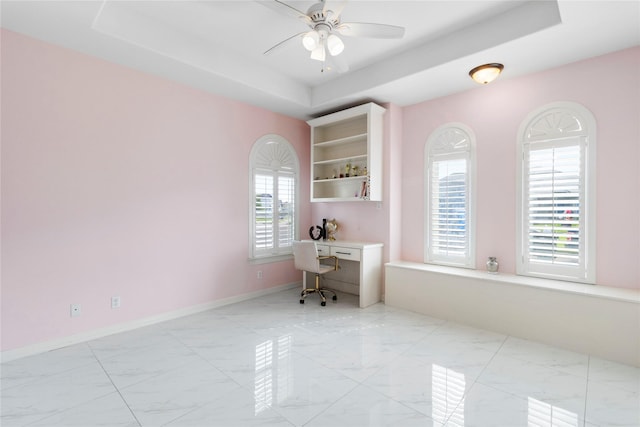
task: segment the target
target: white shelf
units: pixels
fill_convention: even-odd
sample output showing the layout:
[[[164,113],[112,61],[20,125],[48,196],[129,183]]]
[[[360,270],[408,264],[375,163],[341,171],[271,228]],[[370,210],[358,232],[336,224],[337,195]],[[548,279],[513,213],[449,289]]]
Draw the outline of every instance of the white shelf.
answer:
[[[367,133],[364,133],[356,135],[325,141],[317,142],[312,145],[316,148],[321,147],[329,147],[335,145],[348,143],[362,140],[366,141]]]
[[[362,161],[366,161],[368,155],[364,154],[366,155],[352,156],[340,158],[334,158],[334,159],[318,161],[314,162],[314,165],[327,165],[331,164],[342,163],[346,164],[347,162],[356,163],[356,164]]]
[[[311,202],[325,202],[382,200],[382,157],[383,117],[385,109],[373,103],[369,103],[307,121],[311,128]],[[367,170],[367,174],[353,177],[332,178],[341,174],[352,173],[346,171],[347,164],[358,167],[359,171]],[[367,189],[363,195],[363,188]],[[368,184],[363,187],[363,182]]]
[[[355,176],[355,177],[333,178],[318,179],[314,179],[313,183],[331,183],[349,181],[358,180],[361,182],[367,178],[366,176]]]

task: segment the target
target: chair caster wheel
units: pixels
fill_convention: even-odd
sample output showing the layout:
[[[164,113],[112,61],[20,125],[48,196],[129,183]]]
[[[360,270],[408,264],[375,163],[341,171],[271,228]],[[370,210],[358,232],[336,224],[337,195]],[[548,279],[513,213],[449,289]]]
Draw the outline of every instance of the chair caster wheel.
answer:
[[[321,306],[326,306],[326,301],[322,301],[321,304]]]
[[[335,295],[332,297],[333,301],[337,301],[337,296]]]
[[[304,299],[300,299],[300,304],[304,304],[305,300],[304,302]]]

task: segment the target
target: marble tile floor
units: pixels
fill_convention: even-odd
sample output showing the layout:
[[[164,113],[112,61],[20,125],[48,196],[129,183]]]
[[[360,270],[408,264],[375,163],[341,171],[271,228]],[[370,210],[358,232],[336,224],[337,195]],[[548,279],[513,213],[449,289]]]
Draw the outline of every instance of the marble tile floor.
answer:
[[[379,304],[360,310],[354,296],[340,294],[338,303],[321,307],[313,295],[302,306],[298,302],[298,289],[291,289],[156,325],[5,363],[1,367],[1,426],[15,426],[333,426],[506,426],[640,426],[640,369],[504,335],[432,318]]]

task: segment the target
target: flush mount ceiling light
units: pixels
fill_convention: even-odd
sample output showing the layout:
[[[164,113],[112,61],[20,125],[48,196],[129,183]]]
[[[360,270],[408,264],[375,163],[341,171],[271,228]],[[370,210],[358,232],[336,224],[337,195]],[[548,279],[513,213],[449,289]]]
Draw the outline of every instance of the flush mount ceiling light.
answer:
[[[371,38],[394,39],[402,38],[406,29],[402,27],[384,24],[359,22],[342,22],[340,18],[342,10],[347,2],[346,0],[321,0],[310,7],[306,13],[299,10],[279,0],[269,0],[259,2],[283,15],[292,17],[305,24],[311,29],[294,35],[277,44],[264,53],[269,55],[276,50],[302,39],[302,44],[310,53],[311,59],[324,62],[331,60],[340,73],[348,70],[348,65],[335,58],[343,52],[345,45],[341,37],[366,37]]]
[[[480,84],[487,84],[495,80],[502,71],[504,67],[503,64],[495,63],[489,63],[473,68],[469,73],[470,77],[475,81]]]

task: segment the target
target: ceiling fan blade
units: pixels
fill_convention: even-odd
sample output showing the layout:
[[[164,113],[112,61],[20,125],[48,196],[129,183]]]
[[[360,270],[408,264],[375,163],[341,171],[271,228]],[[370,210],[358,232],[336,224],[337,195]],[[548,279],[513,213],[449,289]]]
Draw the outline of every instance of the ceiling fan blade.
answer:
[[[301,38],[305,34],[308,32],[306,31],[294,35],[280,42],[269,49],[262,54],[267,55],[268,55],[285,47],[292,44],[296,39]]]
[[[306,13],[299,10],[281,1],[277,0],[263,0],[257,2],[269,8],[282,15],[297,18],[301,20],[308,25],[312,25],[312,21]]]
[[[347,36],[358,37],[379,38],[388,39],[403,38],[405,31],[405,27],[384,24],[370,23],[360,23],[350,22],[341,24],[335,29],[341,34]]]
[[[331,11],[330,19],[336,19],[339,17],[348,1],[349,0],[325,0],[323,10],[326,17],[328,11]]]

